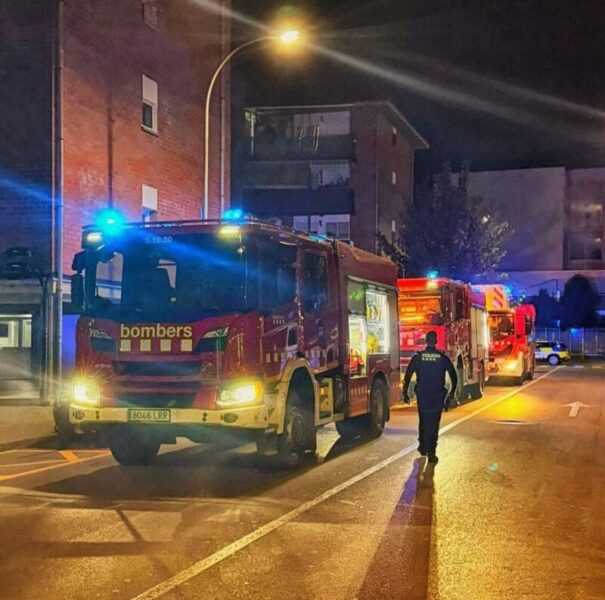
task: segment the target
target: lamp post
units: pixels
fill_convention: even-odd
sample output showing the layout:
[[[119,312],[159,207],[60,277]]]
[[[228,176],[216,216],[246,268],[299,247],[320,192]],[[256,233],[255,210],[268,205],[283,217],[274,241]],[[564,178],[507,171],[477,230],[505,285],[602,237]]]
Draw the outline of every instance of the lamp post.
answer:
[[[234,56],[243,50],[251,46],[273,40],[278,41],[285,45],[290,45],[298,41],[301,33],[297,30],[287,30],[279,34],[269,34],[243,43],[234,49],[224,57],[215,70],[210,81],[206,95],[205,106],[204,133],[204,184],[203,207],[203,218],[208,220],[209,196],[209,176],[210,154],[209,150],[210,130],[210,112],[212,95],[215,84],[224,67]]]

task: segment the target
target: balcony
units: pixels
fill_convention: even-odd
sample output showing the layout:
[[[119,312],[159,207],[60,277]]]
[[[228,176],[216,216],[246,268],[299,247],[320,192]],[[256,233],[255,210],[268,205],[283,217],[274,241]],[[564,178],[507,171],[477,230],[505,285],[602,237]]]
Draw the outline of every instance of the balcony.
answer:
[[[252,155],[253,160],[262,161],[297,160],[355,160],[355,141],[352,135],[315,136],[300,138],[295,138],[283,136],[272,137],[268,135],[255,137]]]
[[[304,188],[311,187],[311,175],[308,163],[288,162],[262,163],[248,162],[244,165],[243,186],[246,188]]]
[[[348,187],[329,186],[316,189],[257,189],[245,191],[243,202],[245,210],[260,218],[277,217],[312,214],[324,215],[329,214],[354,214],[355,210],[354,203],[354,192]]]

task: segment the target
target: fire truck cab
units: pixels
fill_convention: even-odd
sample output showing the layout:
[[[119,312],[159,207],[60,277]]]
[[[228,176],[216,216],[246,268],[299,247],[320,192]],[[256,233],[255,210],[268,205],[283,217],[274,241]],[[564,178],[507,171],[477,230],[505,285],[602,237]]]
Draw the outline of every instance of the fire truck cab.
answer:
[[[534,305],[521,305],[513,306],[505,286],[498,284],[474,286],[476,290],[484,294],[489,315],[490,341],[490,351],[489,374],[494,380],[501,379],[509,379],[516,385],[520,385],[527,379],[532,379],[535,371],[535,324],[536,314]]]
[[[487,314],[485,308],[485,300],[482,294],[473,292],[470,285],[445,278],[411,278],[398,280],[397,284],[399,292],[401,367],[405,369],[415,352],[424,349],[426,333],[431,330],[436,331],[438,338],[438,347],[449,356],[457,370],[459,383],[456,393],[456,399],[459,403],[469,395],[475,400],[482,397],[487,378],[488,348]]]
[[[395,265],[388,260],[338,242],[255,221],[242,219],[235,221],[205,221],[114,225],[110,228],[86,227],[83,233],[83,250],[75,256],[72,297],[82,310],[77,327],[76,374],[69,397],[69,422],[79,431],[94,431],[121,464],[144,464],[155,458],[161,444],[174,443],[179,436],[201,443],[217,436],[236,434],[256,440],[259,453],[276,454],[287,466],[295,466],[316,449],[316,428],[334,422],[342,437],[380,435],[390,414],[390,406],[400,400],[399,347]]]

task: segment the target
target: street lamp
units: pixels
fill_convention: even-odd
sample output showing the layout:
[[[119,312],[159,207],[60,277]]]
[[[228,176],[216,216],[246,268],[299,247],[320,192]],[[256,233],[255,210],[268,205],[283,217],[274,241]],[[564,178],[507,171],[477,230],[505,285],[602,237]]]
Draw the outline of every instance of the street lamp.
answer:
[[[212,94],[216,82],[225,65],[237,54],[241,51],[250,46],[273,40],[277,41],[286,46],[290,46],[300,40],[300,32],[294,29],[290,29],[279,33],[266,35],[246,42],[240,45],[227,54],[219,64],[213,74],[208,87],[205,104],[204,137],[204,195],[203,218],[208,220],[209,194],[209,174],[210,154],[209,150],[210,128],[210,111]]]

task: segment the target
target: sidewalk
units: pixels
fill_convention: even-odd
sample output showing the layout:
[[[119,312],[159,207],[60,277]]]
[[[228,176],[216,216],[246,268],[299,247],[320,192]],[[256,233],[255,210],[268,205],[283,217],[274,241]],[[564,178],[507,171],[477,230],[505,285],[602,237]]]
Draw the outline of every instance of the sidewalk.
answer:
[[[0,451],[31,445],[54,436],[54,423],[52,411],[52,407],[46,406],[25,405],[16,403],[12,405],[0,401]]]
[[[24,404],[39,404],[39,389],[35,382],[23,380],[6,380],[4,379],[0,381],[0,406],[7,404],[23,405]]]

